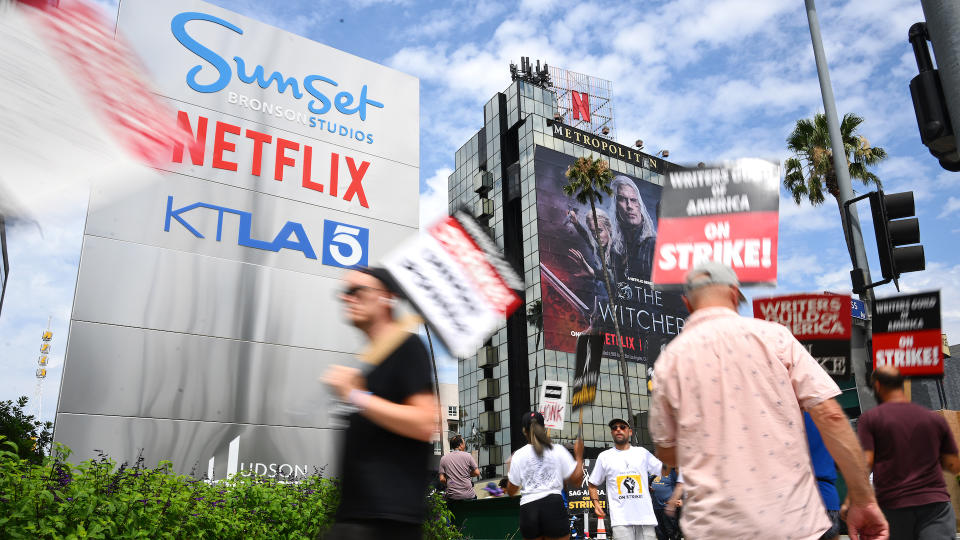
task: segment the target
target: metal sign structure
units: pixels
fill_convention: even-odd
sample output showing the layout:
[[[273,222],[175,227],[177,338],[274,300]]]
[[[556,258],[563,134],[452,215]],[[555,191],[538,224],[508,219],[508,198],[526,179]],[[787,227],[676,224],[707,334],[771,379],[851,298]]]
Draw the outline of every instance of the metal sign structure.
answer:
[[[557,98],[557,110],[563,123],[572,127],[598,135],[603,135],[611,140],[616,140],[612,85],[611,81],[553,66],[549,66],[550,77]]]
[[[416,235],[419,223],[419,84],[416,78],[198,0],[125,0],[119,7],[117,30],[140,57],[159,97],[171,108],[169,122],[189,132],[190,142],[170,148],[165,163],[133,172],[123,179],[130,187],[122,197],[95,187],[91,192],[56,420],[55,440],[72,448],[76,462],[92,457],[99,448],[119,462],[134,460],[142,448],[147,464],[169,459],[184,474],[199,462],[213,479],[248,470],[286,476],[322,466],[335,475],[338,431],[330,412],[332,397],[318,379],[331,364],[356,365],[363,335],[344,321],[336,295],[345,268],[380,260],[395,246]]]

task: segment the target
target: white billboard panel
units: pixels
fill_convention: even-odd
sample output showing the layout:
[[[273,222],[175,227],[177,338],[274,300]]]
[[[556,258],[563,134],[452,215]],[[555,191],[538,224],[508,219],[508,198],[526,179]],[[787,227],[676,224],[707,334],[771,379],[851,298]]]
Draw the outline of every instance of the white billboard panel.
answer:
[[[218,478],[229,469],[226,444],[245,432],[241,447],[256,451],[256,462],[335,466],[326,413],[309,411],[328,402],[327,390],[316,381],[316,372],[331,362],[349,363],[363,342],[361,334],[343,322],[336,296],[344,267],[371,264],[417,231],[419,190],[419,82],[413,77],[196,0],[124,0],[119,8],[118,31],[140,56],[171,112],[170,122],[188,129],[192,144],[171,148],[168,161],[151,170],[132,172],[121,194],[109,186],[92,189],[71,323],[80,333],[68,343],[55,438],[74,449],[73,459],[83,460],[102,449],[119,461],[134,459],[138,448],[150,447],[158,437],[166,441],[157,459],[173,459],[178,471],[215,459]],[[90,386],[91,381],[119,381],[125,390],[108,400]],[[308,461],[299,447],[260,439],[282,433],[282,439],[312,441]],[[179,431],[181,423],[197,429]],[[205,438],[216,430],[217,441]]]

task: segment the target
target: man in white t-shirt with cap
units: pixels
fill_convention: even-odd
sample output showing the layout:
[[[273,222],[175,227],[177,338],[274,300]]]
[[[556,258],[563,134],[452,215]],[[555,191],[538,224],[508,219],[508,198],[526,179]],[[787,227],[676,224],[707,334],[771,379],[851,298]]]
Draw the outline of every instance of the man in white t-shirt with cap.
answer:
[[[614,443],[614,447],[604,451],[598,457],[588,481],[590,495],[596,515],[601,519],[605,518],[605,513],[599,502],[598,487],[605,484],[610,513],[613,536],[614,540],[656,540],[655,528],[657,521],[648,487],[648,476],[660,474],[663,464],[644,448],[631,446],[633,430],[627,421],[618,418],[610,421],[609,425]]]

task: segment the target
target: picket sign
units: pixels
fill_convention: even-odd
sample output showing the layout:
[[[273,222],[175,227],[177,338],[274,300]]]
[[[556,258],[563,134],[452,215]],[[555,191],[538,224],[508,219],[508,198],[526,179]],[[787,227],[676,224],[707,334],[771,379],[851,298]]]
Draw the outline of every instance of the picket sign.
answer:
[[[565,416],[567,397],[567,386],[565,382],[557,381],[545,381],[541,387],[539,411],[544,417],[544,424],[546,428],[553,429],[562,430]]]

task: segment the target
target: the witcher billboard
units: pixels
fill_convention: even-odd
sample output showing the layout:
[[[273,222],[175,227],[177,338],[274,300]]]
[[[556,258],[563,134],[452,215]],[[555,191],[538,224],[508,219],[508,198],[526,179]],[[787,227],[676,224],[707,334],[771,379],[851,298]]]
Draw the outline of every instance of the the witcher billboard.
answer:
[[[578,334],[593,331],[604,337],[604,357],[617,357],[617,342],[614,330],[614,315],[619,323],[625,356],[630,361],[653,362],[663,346],[681,331],[687,314],[679,292],[654,289],[650,280],[657,230],[657,210],[662,188],[654,183],[617,173],[612,183],[613,197],[604,197],[596,205],[599,244],[595,239],[592,212],[589,204],[581,204],[563,193],[562,186],[568,181],[564,173],[577,158],[542,147],[536,147],[535,160],[544,342],[547,349],[575,353]],[[601,256],[606,263],[609,280],[614,291],[612,310],[602,268]]]

